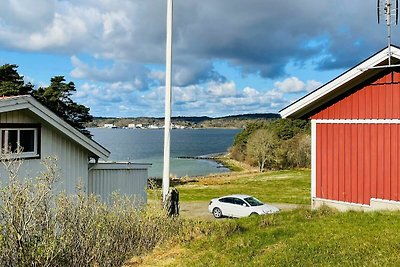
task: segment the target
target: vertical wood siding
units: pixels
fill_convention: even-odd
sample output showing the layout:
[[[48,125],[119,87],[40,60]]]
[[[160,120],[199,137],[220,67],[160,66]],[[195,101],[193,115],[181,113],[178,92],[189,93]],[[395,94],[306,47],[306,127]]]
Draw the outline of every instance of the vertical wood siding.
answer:
[[[92,169],[89,173],[89,184],[88,188],[89,193],[92,193],[100,196],[102,200],[106,203],[110,203],[112,193],[117,193],[121,195],[125,195],[134,197],[135,201],[142,203],[147,203],[147,192],[146,194],[148,172],[147,169],[122,169],[118,170],[114,169]]]
[[[399,141],[400,133],[400,124],[336,124],[322,123],[317,125],[317,130],[316,155],[317,159],[316,180],[316,194],[318,198],[328,199],[363,204],[370,204],[370,198],[375,198],[400,201],[400,178],[399,171],[400,157],[399,153],[400,147]]]
[[[369,84],[357,89],[355,89],[347,96],[333,103],[328,105],[322,110],[310,117],[313,119],[400,119],[400,73],[393,71],[376,80]]]
[[[48,157],[57,157],[57,167],[59,168],[60,178],[56,186],[56,190],[72,193],[76,192],[76,186],[81,182],[87,189],[88,173],[88,152],[83,148],[57,130],[46,122],[41,119],[34,114],[28,111],[14,111],[12,112],[0,113],[0,123],[41,123],[41,159],[25,159],[20,171],[20,177],[36,177],[39,173],[45,169],[41,163],[42,160]],[[0,168],[0,174],[3,181],[7,179],[8,176],[3,168]]]

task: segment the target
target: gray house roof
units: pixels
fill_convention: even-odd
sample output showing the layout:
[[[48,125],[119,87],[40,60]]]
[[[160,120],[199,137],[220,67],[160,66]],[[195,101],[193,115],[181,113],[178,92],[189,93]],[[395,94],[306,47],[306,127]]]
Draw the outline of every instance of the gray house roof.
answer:
[[[95,158],[107,159],[111,153],[107,149],[88,137],[84,135],[59,117],[53,112],[49,109],[43,105],[31,96],[27,95],[20,95],[22,96],[0,97],[0,113],[23,110],[28,110],[32,112],[66,135],[68,137],[89,151]]]

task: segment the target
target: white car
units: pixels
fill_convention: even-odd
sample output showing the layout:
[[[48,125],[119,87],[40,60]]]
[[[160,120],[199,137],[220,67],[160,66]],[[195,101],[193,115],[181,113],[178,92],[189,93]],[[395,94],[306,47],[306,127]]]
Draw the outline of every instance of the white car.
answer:
[[[279,212],[279,209],[273,206],[265,204],[254,197],[247,195],[243,195],[235,194],[213,199],[210,202],[208,208],[209,212],[212,213],[215,218],[220,218],[224,216],[231,217],[237,217],[237,218],[250,216],[251,215],[257,215],[270,214],[274,213]]]

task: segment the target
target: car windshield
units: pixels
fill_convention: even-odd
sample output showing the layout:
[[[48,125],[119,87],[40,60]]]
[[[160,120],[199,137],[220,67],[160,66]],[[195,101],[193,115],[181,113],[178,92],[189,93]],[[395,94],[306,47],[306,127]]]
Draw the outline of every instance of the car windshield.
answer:
[[[252,206],[260,206],[264,204],[265,203],[263,203],[257,199],[253,197],[248,197],[243,199]]]

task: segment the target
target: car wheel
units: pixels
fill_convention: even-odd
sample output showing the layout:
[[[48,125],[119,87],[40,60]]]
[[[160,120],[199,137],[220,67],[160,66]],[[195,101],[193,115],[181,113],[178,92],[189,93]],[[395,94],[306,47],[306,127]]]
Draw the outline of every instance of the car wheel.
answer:
[[[252,217],[260,216],[259,215],[259,214],[255,212],[253,212],[249,215]]]
[[[213,216],[216,218],[221,218],[222,216],[222,211],[218,208],[214,208],[212,214],[213,212]]]

